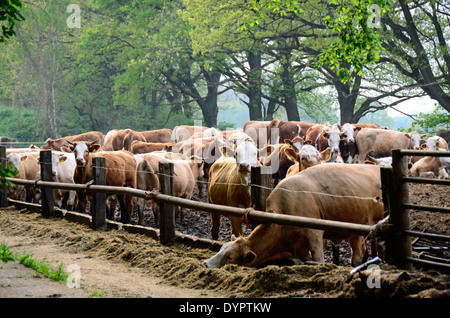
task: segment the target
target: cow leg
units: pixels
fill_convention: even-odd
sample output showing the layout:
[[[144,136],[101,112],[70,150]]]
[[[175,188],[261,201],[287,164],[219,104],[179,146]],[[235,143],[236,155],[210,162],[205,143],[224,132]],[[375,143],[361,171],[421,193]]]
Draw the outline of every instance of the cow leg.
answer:
[[[117,195],[121,210],[121,222],[125,224],[127,224],[131,222],[132,201],[132,196],[124,195]]]
[[[367,252],[368,253],[366,245],[363,236],[353,236],[349,238],[349,242],[352,250],[352,266],[357,266],[366,260],[368,256]]]
[[[332,242],[333,256],[333,262],[335,265],[339,265],[340,261],[339,244],[334,244],[336,243]]]
[[[238,217],[229,217],[231,224],[231,228],[232,234],[236,235],[234,236],[237,237],[243,236],[242,235],[242,218]]]
[[[211,213],[211,228],[210,232],[211,232],[212,239],[217,240],[219,236],[219,232],[221,219],[221,215],[218,213]]]
[[[324,263],[324,259],[323,240],[323,231],[317,230],[306,230],[307,232],[308,244],[310,249],[312,260],[313,261],[321,263]]]

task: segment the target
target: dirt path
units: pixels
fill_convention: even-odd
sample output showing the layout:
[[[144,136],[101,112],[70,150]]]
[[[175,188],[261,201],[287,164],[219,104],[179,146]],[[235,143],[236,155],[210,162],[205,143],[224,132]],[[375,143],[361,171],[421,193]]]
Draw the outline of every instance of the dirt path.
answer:
[[[57,283],[20,264],[10,262],[6,264],[0,263],[0,297],[89,297],[93,295],[99,295],[105,297],[148,297],[157,298],[218,297],[222,295],[211,291],[182,288],[168,285],[160,278],[153,277],[144,270],[119,260],[115,261],[90,250],[85,250],[76,243],[83,240],[82,233],[89,232],[97,234],[84,226],[62,220],[45,220],[35,213],[20,213],[12,208],[8,208],[6,212],[2,210],[0,214],[0,241],[18,252],[32,254],[35,258],[40,260],[45,259],[56,267],[61,263],[66,267],[72,264],[80,266],[81,282],[81,289],[70,288],[63,284]],[[107,237],[117,233],[103,232],[102,235]],[[151,238],[147,238],[148,242],[152,242]]]

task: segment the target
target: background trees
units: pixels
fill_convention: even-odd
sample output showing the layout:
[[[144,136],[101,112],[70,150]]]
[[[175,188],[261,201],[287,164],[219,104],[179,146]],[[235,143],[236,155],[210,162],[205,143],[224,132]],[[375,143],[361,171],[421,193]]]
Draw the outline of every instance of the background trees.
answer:
[[[29,141],[78,133],[84,131],[132,128],[140,131],[193,123],[197,119],[209,126],[229,127],[240,126],[244,120],[268,120],[275,118],[316,122],[356,122],[374,118],[381,121],[385,110],[416,97],[429,96],[442,106],[444,122],[450,108],[449,44],[450,34],[450,7],[444,2],[428,0],[395,1],[365,0],[320,1],[242,0],[223,1],[211,0],[151,0],[131,1],[109,0],[50,0],[30,2],[20,11],[25,20],[15,25],[16,37],[10,38],[0,52],[0,112],[11,118],[0,130],[1,134]],[[80,7],[80,27],[71,27],[67,20],[72,18],[72,12],[66,10],[74,1]],[[381,14],[379,24],[367,8],[378,4]]]

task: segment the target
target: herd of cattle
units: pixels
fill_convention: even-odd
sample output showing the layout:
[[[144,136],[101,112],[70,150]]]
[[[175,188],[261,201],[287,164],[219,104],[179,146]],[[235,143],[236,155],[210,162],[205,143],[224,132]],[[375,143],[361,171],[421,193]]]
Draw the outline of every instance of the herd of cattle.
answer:
[[[266,166],[266,173],[271,173],[274,186],[266,202],[268,212],[278,213],[373,225],[383,218],[383,209],[379,165],[391,165],[391,149],[423,149],[448,151],[448,142],[438,135],[424,140],[426,135],[393,131],[374,124],[355,124],[335,125],[273,120],[269,121],[247,121],[241,130],[221,131],[215,128],[196,126],[176,126],[173,130],[167,129],[138,132],[130,129],[109,131],[106,135],[97,131],[55,139],[47,139],[40,148],[32,145],[28,148],[7,148],[7,159],[18,171],[18,178],[36,180],[40,176],[39,159],[40,149],[52,150],[53,181],[84,184],[92,182],[92,161],[94,157],[106,157],[106,184],[148,190],[159,189],[158,162],[174,162],[173,196],[191,199],[197,186],[201,198],[203,191],[203,184],[207,185],[207,198],[210,203],[246,208],[251,207],[250,186],[251,167]],[[271,224],[259,224],[248,237],[242,237],[242,219],[230,217],[232,232],[231,239],[218,254],[205,263],[211,268],[230,263],[249,266],[257,266],[268,261],[290,257],[324,262],[323,239],[329,239],[336,245],[345,239],[349,240],[352,251],[352,263],[357,265],[368,255],[363,237],[339,235],[321,231]],[[432,175],[436,177],[448,177],[446,169],[450,162],[450,157],[410,157],[410,173],[415,176]],[[129,223],[135,206],[142,224],[144,200],[122,195],[110,197],[107,217],[112,219],[118,200],[122,222]],[[61,207],[85,212],[90,193],[59,190],[55,190],[55,203]],[[211,214],[211,235],[214,240],[218,238],[221,215]],[[39,190],[31,186],[25,189],[27,201],[39,200]],[[8,189],[10,197],[18,199],[25,187],[17,185]],[[158,204],[152,202],[153,215],[158,216]]]

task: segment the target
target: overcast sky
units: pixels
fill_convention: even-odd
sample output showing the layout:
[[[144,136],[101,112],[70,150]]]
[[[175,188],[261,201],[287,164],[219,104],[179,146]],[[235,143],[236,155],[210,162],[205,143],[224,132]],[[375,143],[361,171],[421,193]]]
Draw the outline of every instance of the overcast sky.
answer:
[[[426,113],[432,112],[435,108],[436,101],[431,99],[427,96],[424,97],[416,98],[407,101],[396,106],[395,108],[407,114],[411,115],[415,115],[421,112]],[[399,112],[398,112],[391,108],[389,108],[388,111],[389,116],[394,117],[401,117],[405,115]]]

